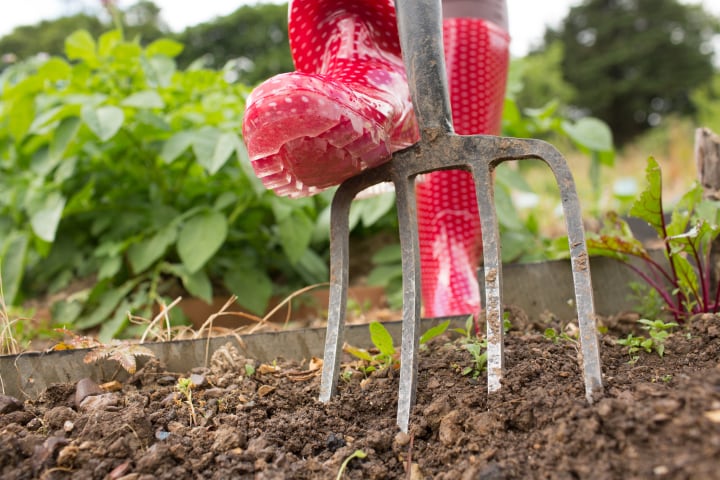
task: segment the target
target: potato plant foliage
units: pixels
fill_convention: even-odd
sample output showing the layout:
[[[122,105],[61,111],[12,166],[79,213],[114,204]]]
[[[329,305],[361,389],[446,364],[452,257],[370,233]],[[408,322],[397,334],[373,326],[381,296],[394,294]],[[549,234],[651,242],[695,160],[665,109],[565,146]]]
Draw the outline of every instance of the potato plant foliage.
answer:
[[[327,280],[327,267],[323,255],[327,245],[326,221],[327,195],[292,201],[268,193],[254,176],[239,135],[248,87],[227,82],[222,72],[191,67],[178,71],[174,58],[184,47],[175,41],[161,38],[143,49],[138,42],[125,40],[119,31],[109,31],[96,40],[83,30],[66,38],[66,58],[37,59],[7,68],[0,76],[0,266],[6,303],[17,303],[30,296],[51,294],[89,278],[88,287],[71,288],[77,293],[54,305],[54,320],[82,329],[102,324],[101,340],[117,336],[128,326],[127,312],[148,313],[152,303],[183,288],[193,295],[209,301],[217,289],[237,294],[242,304],[257,313],[263,312],[273,291],[273,278],[281,277],[288,288]]]

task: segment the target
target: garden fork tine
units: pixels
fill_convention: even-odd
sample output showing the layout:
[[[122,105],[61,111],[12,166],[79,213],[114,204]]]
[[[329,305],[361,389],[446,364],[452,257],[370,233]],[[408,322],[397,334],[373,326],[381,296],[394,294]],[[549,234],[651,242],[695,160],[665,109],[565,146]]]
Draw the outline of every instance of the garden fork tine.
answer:
[[[397,423],[402,431],[407,432],[411,410],[415,399],[417,376],[417,353],[419,341],[420,297],[419,253],[414,179],[420,174],[443,169],[462,169],[470,171],[474,177],[483,234],[485,296],[488,349],[488,391],[493,392],[500,388],[503,371],[503,308],[501,292],[502,279],[499,233],[493,198],[492,173],[496,166],[507,160],[540,159],[551,168],[559,185],[568,233],[579,325],[586,398],[591,403],[602,391],[601,375],[590,273],[579,202],[571,173],[562,155],[552,146],[542,141],[481,135],[459,136],[453,132],[442,48],[440,0],[396,0],[398,23],[405,65],[416,115],[420,126],[421,139],[416,145],[394,154],[389,162],[348,180],[339,187],[332,204],[331,221],[331,279],[329,313],[320,396],[320,401],[327,402],[335,391],[339,370],[348,282],[348,219],[351,202],[361,190],[381,182],[392,181],[396,189],[403,272],[403,309],[401,363]]]

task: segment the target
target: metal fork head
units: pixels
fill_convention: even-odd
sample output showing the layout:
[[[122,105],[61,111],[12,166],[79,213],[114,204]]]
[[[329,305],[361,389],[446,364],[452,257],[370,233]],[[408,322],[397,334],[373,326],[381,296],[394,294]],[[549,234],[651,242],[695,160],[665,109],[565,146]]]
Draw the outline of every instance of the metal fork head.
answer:
[[[494,204],[492,173],[497,165],[508,160],[540,159],[552,169],[560,190],[570,246],[587,400],[591,401],[602,393],[602,385],[590,273],[579,202],[572,175],[562,155],[548,143],[536,140],[497,137],[484,135],[460,136],[453,133],[445,74],[441,30],[440,0],[396,0],[401,41],[415,112],[420,126],[421,140],[416,145],[394,154],[389,162],[350,179],[340,186],[333,200],[331,219],[331,279],[329,312],[320,400],[327,402],[336,389],[341,354],[343,323],[346,309],[348,278],[348,215],[353,198],[362,190],[377,183],[391,181],[395,185],[402,255],[403,285],[403,317],[401,362],[397,422],[401,430],[407,432],[416,390],[421,299],[419,253],[414,179],[420,174],[447,169],[469,170],[474,177],[483,237],[485,297],[488,349],[488,390],[492,392],[500,388],[504,364],[503,335],[502,273],[498,224]]]

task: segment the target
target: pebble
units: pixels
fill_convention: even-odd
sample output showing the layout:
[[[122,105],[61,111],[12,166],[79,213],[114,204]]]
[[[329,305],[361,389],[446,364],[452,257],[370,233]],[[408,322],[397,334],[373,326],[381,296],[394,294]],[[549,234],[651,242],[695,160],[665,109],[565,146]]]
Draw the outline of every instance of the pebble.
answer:
[[[15,411],[23,409],[23,403],[16,398],[11,396],[0,395],[0,414],[6,414]]]
[[[439,431],[439,439],[443,445],[449,446],[456,444],[461,434],[461,429],[459,425],[460,412],[456,410],[452,410],[451,412],[444,416],[440,422]]]
[[[120,397],[115,393],[105,393],[107,394],[89,396],[82,401],[79,406],[79,410],[83,412],[87,412],[99,410],[112,411],[117,411],[120,403]]]
[[[176,378],[175,377],[170,375],[165,375],[167,376],[162,376],[157,379],[157,384],[162,386],[171,385],[175,383],[176,382]]]
[[[194,373],[190,375],[190,379],[193,384],[197,387],[200,387],[205,385],[206,381],[206,376],[203,374],[198,374]]]
[[[87,397],[94,395],[99,395],[105,393],[96,382],[89,378],[84,378],[79,380],[76,386],[75,395],[75,405],[79,407]]]
[[[394,442],[398,447],[403,447],[408,445],[410,441],[410,435],[406,433],[402,432],[399,432],[395,435]]]

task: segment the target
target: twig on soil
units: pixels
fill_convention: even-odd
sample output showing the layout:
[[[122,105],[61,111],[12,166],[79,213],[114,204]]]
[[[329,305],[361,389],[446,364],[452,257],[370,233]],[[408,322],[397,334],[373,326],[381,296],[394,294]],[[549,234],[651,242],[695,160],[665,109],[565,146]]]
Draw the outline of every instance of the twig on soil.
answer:
[[[412,480],[412,456],[414,445],[414,434],[411,433],[409,442],[408,451],[407,463],[406,472],[406,480]]]

